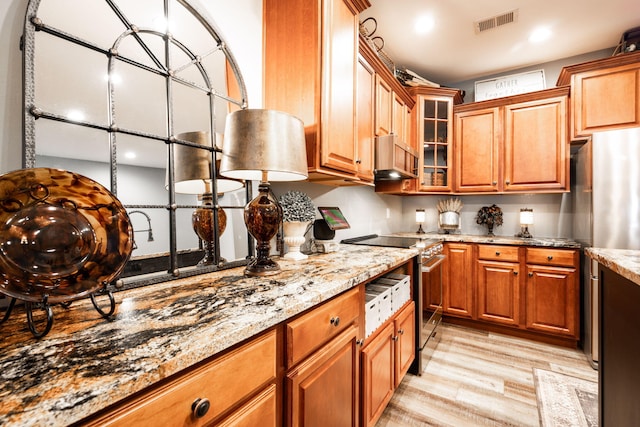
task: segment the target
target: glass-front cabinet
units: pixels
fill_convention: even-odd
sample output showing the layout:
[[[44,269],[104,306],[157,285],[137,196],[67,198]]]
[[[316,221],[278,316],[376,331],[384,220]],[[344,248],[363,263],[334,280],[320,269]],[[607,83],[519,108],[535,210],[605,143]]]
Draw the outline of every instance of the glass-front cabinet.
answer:
[[[416,119],[418,143],[421,159],[420,164],[418,192],[448,192],[452,191],[453,138],[453,105],[463,102],[460,91],[456,89],[420,87],[411,89],[411,93],[416,97],[417,104]]]

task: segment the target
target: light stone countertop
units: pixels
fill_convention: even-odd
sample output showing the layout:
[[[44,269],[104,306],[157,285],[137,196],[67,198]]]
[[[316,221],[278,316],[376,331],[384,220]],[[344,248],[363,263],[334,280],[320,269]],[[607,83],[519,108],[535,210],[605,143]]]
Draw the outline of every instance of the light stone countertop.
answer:
[[[586,254],[591,258],[606,267],[636,284],[640,285],[640,250],[611,249],[595,248],[590,247],[585,250]]]
[[[423,239],[434,239],[446,242],[458,242],[488,244],[513,245],[521,246],[546,247],[576,249],[582,248],[580,243],[568,239],[560,238],[548,238],[542,237],[524,238],[512,236],[493,236],[481,235],[459,234],[442,234],[431,232],[420,234],[408,232],[393,234],[405,237],[415,237]]]
[[[0,426],[62,426],[81,420],[99,410],[247,339],[369,279],[393,268],[416,256],[417,250],[350,245],[341,244],[339,252],[314,255],[301,262],[277,259],[283,271],[276,275],[262,278],[250,278],[243,275],[243,267],[206,274],[115,293],[117,308],[113,321],[104,320],[94,309],[89,299],[74,301],[69,309],[54,305],[54,326],[47,336],[37,341],[28,330],[24,310],[16,308],[8,321],[0,326]]]

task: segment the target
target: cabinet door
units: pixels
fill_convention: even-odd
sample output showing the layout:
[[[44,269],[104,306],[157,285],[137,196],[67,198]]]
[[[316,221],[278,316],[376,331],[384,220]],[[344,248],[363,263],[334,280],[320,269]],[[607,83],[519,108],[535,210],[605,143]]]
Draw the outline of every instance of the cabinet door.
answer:
[[[640,66],[636,63],[621,66],[580,73],[573,76],[572,91],[572,139],[589,136],[594,132],[630,127],[640,126]]]
[[[375,117],[375,136],[381,136],[391,134],[392,118],[392,102],[393,92],[391,86],[380,76],[376,74],[375,83],[376,100]]]
[[[473,269],[473,257],[472,250],[473,246],[469,244],[447,243],[445,247],[446,258],[444,262],[444,268],[443,287],[444,299],[443,309],[446,314],[462,317],[473,318],[473,302],[474,298],[473,287],[474,280]]]
[[[321,160],[323,166],[339,169],[348,172],[356,173],[355,99],[356,95],[355,88],[358,36],[358,17],[344,0],[323,0],[323,24],[322,28],[323,42],[323,59],[322,68],[323,72],[322,115],[321,123],[322,135]]]
[[[453,103],[452,98],[432,96],[418,96],[418,121],[417,138],[420,146],[422,165],[420,173],[420,190],[425,191],[435,191],[450,192],[452,187],[451,182],[452,176],[451,172],[452,154],[452,129]]]
[[[393,95],[392,118],[392,132],[398,136],[399,140],[408,145],[409,145],[408,135],[407,128],[407,122],[408,118],[407,115],[408,109],[404,102],[400,96],[394,92]]]
[[[288,373],[286,378],[288,409],[288,425],[294,427],[357,426],[358,420],[358,394],[359,370],[357,340],[358,328],[352,325],[343,332]]]
[[[578,338],[579,331],[578,324],[579,320],[578,293],[579,286],[575,268],[565,268],[531,265],[527,265],[526,296],[526,325],[528,329],[574,337]]]
[[[552,98],[520,103],[505,106],[505,128],[504,191],[561,191],[567,189],[567,177],[569,168],[567,120],[568,96],[561,96]]]
[[[489,108],[472,111],[455,113],[455,174],[456,178],[455,185],[455,190],[459,192],[490,192],[499,191],[500,163],[500,157],[502,136],[500,112],[500,108]]]
[[[516,326],[520,325],[520,308],[519,263],[478,260],[477,276],[478,296],[478,318],[484,320],[500,324]]]
[[[260,425],[266,427],[278,427],[277,416],[277,402],[276,387],[273,383],[257,396],[237,410],[230,416],[217,425],[220,427],[252,427]]]
[[[363,410],[364,426],[374,425],[384,410],[391,398],[395,389],[394,370],[395,355],[394,336],[394,327],[393,323],[389,323],[362,351],[363,391]]]
[[[373,68],[368,64],[364,58],[359,57],[357,67],[357,101],[356,105],[357,127],[357,154],[356,162],[358,177],[363,180],[372,182],[374,179],[374,109],[375,87],[375,74]]]
[[[397,388],[409,369],[415,357],[415,304],[412,302],[399,313],[395,321],[395,337],[396,341],[395,352],[395,360],[394,387]]]

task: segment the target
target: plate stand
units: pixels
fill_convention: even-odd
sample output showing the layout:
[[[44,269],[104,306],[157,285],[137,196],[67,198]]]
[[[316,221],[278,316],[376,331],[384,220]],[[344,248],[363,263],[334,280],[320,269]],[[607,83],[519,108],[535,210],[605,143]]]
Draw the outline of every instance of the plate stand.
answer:
[[[27,324],[29,329],[35,338],[41,338],[47,335],[53,324],[53,312],[51,304],[48,303],[48,295],[45,294],[41,302],[36,302],[26,301],[24,302],[27,319]],[[108,319],[114,314],[116,306],[115,299],[112,292],[107,290],[106,285],[101,289],[89,295],[94,307],[103,318]],[[39,330],[33,316],[33,312],[40,309],[43,310],[46,316],[46,324],[44,321],[44,328]],[[18,299],[12,298],[0,322],[1,324],[8,320]],[[109,299],[109,310],[105,311],[98,303],[96,299],[96,295],[106,295]],[[59,303],[63,308],[69,308],[72,301]]]

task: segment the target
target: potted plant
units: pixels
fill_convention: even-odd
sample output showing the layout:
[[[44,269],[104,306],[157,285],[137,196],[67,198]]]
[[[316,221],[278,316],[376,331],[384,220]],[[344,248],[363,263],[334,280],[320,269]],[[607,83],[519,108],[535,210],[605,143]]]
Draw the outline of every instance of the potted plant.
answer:
[[[476,224],[486,224],[488,228],[488,236],[494,236],[493,229],[494,226],[501,226],[503,223],[503,214],[501,208],[494,204],[489,207],[485,206],[481,208],[478,212],[476,216]]]
[[[310,225],[315,218],[315,206],[307,194],[299,191],[289,191],[281,196],[279,200],[283,213],[283,223],[284,241],[290,250],[284,255],[285,258],[299,260],[307,258],[307,255],[300,252],[300,247],[305,241],[305,235]]]

